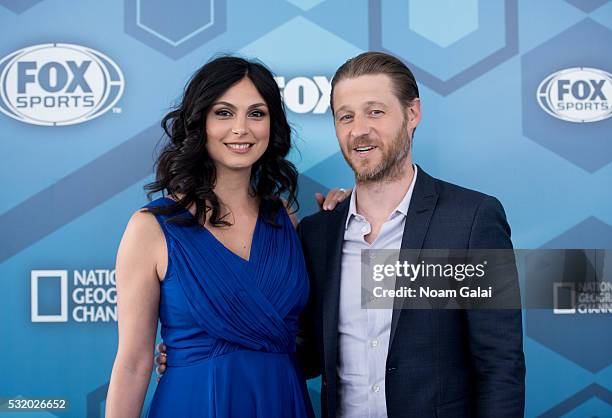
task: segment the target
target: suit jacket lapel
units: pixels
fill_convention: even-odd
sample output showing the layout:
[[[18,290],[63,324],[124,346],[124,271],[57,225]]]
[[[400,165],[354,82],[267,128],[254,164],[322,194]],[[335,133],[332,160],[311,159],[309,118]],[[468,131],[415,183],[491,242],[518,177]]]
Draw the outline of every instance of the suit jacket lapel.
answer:
[[[338,326],[341,270],[342,250],[343,244],[346,218],[350,204],[350,199],[347,198],[342,202],[329,214],[328,221],[326,228],[326,254],[323,255],[327,261],[327,270],[329,273],[323,287],[323,334],[325,350],[325,366],[328,378],[335,379],[337,358]]]
[[[438,194],[435,187],[434,179],[430,176],[418,166],[418,172],[406,219],[401,245],[401,249],[422,249],[424,240],[438,199]],[[391,348],[402,309],[402,301],[405,299],[395,299],[390,333],[389,348]],[[414,260],[408,260],[409,262],[416,263],[420,252],[418,250]],[[399,280],[396,287],[400,285]]]

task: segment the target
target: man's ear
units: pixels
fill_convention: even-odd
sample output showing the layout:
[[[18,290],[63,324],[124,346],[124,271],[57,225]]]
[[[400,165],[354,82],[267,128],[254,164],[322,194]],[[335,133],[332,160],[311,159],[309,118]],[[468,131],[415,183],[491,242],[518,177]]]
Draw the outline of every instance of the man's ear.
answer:
[[[409,127],[411,131],[418,125],[421,119],[421,104],[419,98],[416,98],[411,101],[410,105],[406,107],[406,113],[408,120]]]

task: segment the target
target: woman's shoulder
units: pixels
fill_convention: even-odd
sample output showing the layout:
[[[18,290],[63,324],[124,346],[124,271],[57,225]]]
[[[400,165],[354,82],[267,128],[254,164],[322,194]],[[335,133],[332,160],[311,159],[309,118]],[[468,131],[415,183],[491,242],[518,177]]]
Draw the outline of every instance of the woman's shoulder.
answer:
[[[118,260],[122,260],[138,258],[143,260],[148,259],[155,254],[160,254],[164,240],[164,234],[161,229],[159,224],[154,215],[141,209],[139,209],[132,214],[125,228],[119,247],[117,256]]]
[[[139,239],[149,239],[159,237],[162,232],[159,223],[154,214],[146,210],[148,205],[140,209],[139,209],[132,214],[126,226],[126,234],[128,233],[132,236]]]
[[[133,212],[126,226],[124,236],[130,239],[134,239],[138,241],[147,240],[154,240],[158,239],[164,235],[160,224],[161,220],[158,219],[158,215],[150,210],[151,209],[162,207],[172,204],[172,200],[166,197],[160,197],[150,202]]]
[[[145,211],[150,208],[163,207],[169,206],[174,204],[177,202],[176,201],[168,197],[163,196],[153,200],[145,205],[140,209]]]

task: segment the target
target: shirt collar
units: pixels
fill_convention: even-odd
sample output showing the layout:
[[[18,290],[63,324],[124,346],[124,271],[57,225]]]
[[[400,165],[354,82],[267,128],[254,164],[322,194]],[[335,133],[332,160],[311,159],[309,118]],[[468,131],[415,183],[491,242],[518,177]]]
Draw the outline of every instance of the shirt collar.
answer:
[[[408,190],[402,200],[395,209],[390,216],[397,212],[407,216],[408,211],[411,199],[416,181],[417,175],[417,166],[413,164],[414,171],[414,175],[412,181]],[[357,186],[354,186],[350,199],[348,215],[346,219],[345,225],[345,229],[348,229],[349,223],[353,216],[362,216],[357,213],[356,206],[356,190]]]

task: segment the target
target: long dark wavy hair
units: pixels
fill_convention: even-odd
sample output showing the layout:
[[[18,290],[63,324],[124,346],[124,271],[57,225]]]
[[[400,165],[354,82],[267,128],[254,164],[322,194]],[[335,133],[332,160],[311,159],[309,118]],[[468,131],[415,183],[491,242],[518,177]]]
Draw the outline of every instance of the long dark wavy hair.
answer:
[[[286,196],[288,208],[298,207],[296,199],[298,173],[294,165],[286,159],[291,147],[291,129],[287,120],[279,88],[270,71],[260,63],[236,57],[224,56],[208,62],[198,70],[187,84],[180,104],[163,118],[161,125],[169,140],[164,146],[156,162],[156,180],[144,186],[149,199],[157,192],[172,196],[176,200],[175,204],[148,208],[154,214],[174,215],[168,221],[187,224],[203,223],[207,219],[213,226],[227,226],[232,225],[221,216],[221,202],[214,192],[216,180],[216,167],[206,148],[206,116],[215,101],[231,87],[246,77],[250,79],[267,104],[270,116],[270,133],[269,144],[265,152],[252,167],[250,180],[251,192],[259,199],[261,219],[275,226],[275,218],[283,203],[280,196]],[[194,203],[196,212],[194,217],[175,216]]]

